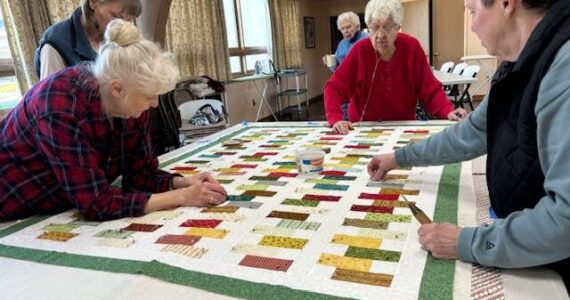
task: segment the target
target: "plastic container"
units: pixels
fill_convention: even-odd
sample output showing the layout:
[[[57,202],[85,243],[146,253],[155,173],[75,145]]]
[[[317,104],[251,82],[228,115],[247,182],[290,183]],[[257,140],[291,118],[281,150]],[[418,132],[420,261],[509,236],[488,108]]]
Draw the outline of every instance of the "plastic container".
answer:
[[[308,175],[316,175],[320,174],[323,170],[325,152],[321,150],[315,149],[304,149],[296,152],[296,161],[297,167],[299,174]]]

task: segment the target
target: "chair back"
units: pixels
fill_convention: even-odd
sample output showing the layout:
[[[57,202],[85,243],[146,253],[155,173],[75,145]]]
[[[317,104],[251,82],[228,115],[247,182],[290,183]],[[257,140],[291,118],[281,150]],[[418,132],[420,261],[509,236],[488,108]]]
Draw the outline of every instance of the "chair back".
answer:
[[[450,73],[455,65],[454,62],[450,61],[449,61],[441,65],[440,71],[446,73]]]
[[[181,119],[186,121],[193,117],[198,111],[201,108],[207,105],[211,105],[215,109],[221,114],[224,114],[225,110],[224,109],[223,104],[220,100],[214,99],[202,99],[198,100],[194,100],[183,103],[178,106],[180,113]]]
[[[479,72],[480,70],[480,66],[478,65],[473,65],[469,66],[464,69],[462,74],[463,76],[475,78]]]
[[[465,68],[468,66],[467,63],[460,63],[456,65],[455,64],[454,70],[453,68],[452,74],[462,75]]]

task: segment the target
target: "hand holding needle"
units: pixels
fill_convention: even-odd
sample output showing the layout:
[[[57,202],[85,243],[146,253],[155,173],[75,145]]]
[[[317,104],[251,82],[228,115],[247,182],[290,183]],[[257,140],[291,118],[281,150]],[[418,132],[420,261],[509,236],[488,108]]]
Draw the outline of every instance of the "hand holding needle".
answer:
[[[402,197],[406,202],[411,211],[414,216],[419,222],[419,223],[423,225],[432,223],[431,219],[419,208],[407,199],[404,195],[401,195]]]

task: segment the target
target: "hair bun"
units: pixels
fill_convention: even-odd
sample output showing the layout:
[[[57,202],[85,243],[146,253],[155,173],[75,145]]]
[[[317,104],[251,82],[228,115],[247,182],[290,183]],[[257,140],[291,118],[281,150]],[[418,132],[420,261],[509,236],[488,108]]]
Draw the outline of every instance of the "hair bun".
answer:
[[[137,27],[133,23],[125,21],[121,19],[113,19],[108,25],[105,34],[105,38],[106,42],[113,42],[121,46],[127,46],[137,42],[141,40],[141,36]]]

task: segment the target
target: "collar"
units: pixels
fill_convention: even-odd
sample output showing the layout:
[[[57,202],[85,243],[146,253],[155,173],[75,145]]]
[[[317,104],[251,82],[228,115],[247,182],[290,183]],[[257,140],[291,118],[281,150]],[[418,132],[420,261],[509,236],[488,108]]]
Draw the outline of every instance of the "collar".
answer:
[[[356,31],[354,35],[349,41],[350,44],[352,44],[358,41],[360,36],[361,32],[359,29],[358,31]]]
[[[80,7],[74,11],[71,19],[72,37],[72,48],[74,52],[83,57],[93,60],[97,57],[97,53],[93,49],[88,39],[86,34],[81,25],[81,21],[82,11]]]

